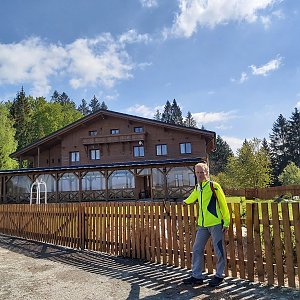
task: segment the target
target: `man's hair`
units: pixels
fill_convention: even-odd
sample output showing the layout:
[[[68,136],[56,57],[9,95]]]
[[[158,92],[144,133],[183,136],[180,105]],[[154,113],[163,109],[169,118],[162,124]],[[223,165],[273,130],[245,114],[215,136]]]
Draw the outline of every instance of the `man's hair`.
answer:
[[[198,163],[195,165],[195,167],[198,166],[202,167],[202,169],[206,170],[207,174],[209,174],[209,168],[207,164],[208,163],[202,162]]]

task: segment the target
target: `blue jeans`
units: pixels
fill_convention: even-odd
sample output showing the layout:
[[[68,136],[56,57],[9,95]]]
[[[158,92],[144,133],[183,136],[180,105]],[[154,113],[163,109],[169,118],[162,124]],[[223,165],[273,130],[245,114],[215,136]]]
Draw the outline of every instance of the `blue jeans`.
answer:
[[[196,235],[195,242],[193,246],[192,265],[192,276],[199,279],[203,279],[204,277],[202,273],[204,266],[204,254],[205,246],[210,236],[212,237],[212,241],[215,255],[217,259],[216,268],[216,276],[222,278],[224,277],[223,272],[224,274],[226,260],[224,248],[224,234],[222,230],[223,228],[222,224],[212,226],[208,227],[198,227]]]

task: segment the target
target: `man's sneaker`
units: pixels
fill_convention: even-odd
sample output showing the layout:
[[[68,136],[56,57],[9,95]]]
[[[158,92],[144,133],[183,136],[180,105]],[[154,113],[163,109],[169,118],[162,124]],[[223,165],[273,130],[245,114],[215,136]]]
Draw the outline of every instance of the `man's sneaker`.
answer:
[[[203,279],[199,279],[192,276],[192,277],[185,279],[183,281],[184,284],[188,284],[201,285],[203,284]]]
[[[221,284],[223,280],[224,279],[216,276],[214,276],[209,282],[209,286],[211,287],[215,287]]]

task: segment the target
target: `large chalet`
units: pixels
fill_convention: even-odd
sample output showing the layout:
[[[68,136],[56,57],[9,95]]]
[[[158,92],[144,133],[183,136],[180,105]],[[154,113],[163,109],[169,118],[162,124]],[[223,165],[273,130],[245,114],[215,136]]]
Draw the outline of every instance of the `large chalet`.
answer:
[[[120,199],[171,199],[182,198],[189,194],[195,183],[193,168],[196,163],[202,160],[207,160],[208,153],[215,149],[215,132],[171,124],[108,110],[99,110],[11,154],[12,158],[17,159],[21,166],[24,159],[31,168],[0,171],[0,203],[28,203],[32,184],[38,180],[46,183],[48,202],[98,201]]]

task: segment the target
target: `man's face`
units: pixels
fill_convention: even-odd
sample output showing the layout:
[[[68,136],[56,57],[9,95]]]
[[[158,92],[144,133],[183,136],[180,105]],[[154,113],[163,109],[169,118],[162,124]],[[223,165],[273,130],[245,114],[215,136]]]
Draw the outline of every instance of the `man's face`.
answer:
[[[202,167],[203,166],[195,166],[195,172],[197,179],[198,182],[202,182],[208,180],[208,173],[205,168],[204,170]]]

